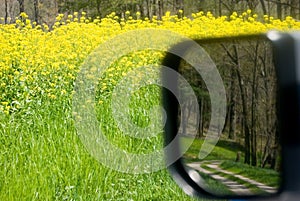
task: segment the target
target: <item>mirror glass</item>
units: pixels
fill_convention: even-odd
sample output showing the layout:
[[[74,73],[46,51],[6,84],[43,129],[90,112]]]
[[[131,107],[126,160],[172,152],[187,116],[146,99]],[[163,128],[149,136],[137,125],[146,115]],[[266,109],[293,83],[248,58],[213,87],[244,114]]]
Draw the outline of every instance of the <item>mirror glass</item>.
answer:
[[[190,57],[194,57],[194,62],[181,61],[178,71],[185,79],[193,89],[193,95],[189,94],[180,81],[178,82],[179,92],[184,101],[178,110],[178,133],[180,137],[180,147],[183,153],[182,160],[187,171],[194,180],[211,193],[221,195],[264,195],[276,193],[280,186],[281,154],[276,109],[277,105],[276,94],[277,89],[275,68],[272,53],[272,48],[269,42],[263,39],[237,39],[197,42],[206,51],[206,55],[195,55],[192,47],[186,52]],[[194,99],[190,96],[196,96],[196,104]]]

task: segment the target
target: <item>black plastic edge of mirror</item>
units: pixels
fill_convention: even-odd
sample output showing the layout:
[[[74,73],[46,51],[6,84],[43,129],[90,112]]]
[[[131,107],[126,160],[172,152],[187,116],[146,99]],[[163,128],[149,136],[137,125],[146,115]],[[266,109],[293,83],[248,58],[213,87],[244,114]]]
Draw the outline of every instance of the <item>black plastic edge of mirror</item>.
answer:
[[[297,58],[300,53],[300,32],[290,32],[288,33],[273,31],[266,34],[219,38],[194,40],[199,44],[223,41],[258,39],[269,40],[273,46],[275,66],[276,70],[278,85],[278,103],[280,139],[282,150],[282,176],[280,188],[276,194],[264,195],[221,196],[212,194],[201,187],[191,179],[181,161],[181,158],[176,159],[168,168],[175,181],[188,194],[199,198],[230,199],[256,199],[278,200],[281,193],[291,192],[298,194],[300,191],[300,56]],[[176,117],[178,110],[178,104],[175,97],[171,95],[169,91],[163,88],[162,91],[163,103],[167,116],[165,127],[165,146],[174,140],[177,132]],[[180,63],[180,58],[168,52],[163,61],[163,65],[177,71]],[[173,159],[174,154],[177,155],[180,151],[178,146],[171,150],[166,150],[166,155],[167,161]],[[172,47],[173,51],[179,49],[186,51],[188,47],[186,43],[182,42]],[[162,78],[163,82],[170,82],[170,79],[166,79],[167,75],[162,72]],[[173,79],[172,84],[176,84]],[[179,144],[176,141],[174,145]]]
[[[271,32],[267,35],[273,45],[275,65],[277,73],[279,92],[279,114],[278,116],[279,120],[280,140],[282,148],[282,191],[287,192],[300,193],[300,59],[300,32],[281,33],[277,32]]]

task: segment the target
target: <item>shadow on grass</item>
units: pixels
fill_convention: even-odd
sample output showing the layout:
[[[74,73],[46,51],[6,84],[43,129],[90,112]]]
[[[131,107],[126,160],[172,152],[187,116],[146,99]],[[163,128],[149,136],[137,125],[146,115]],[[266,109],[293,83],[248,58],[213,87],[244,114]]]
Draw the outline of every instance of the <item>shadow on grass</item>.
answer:
[[[244,148],[241,144],[238,143],[233,141],[219,140],[218,142],[210,154],[205,158],[202,160],[228,160],[235,161],[237,156],[237,152],[241,152],[241,156],[240,160],[243,160],[243,156]],[[199,161],[198,155],[203,143],[204,143],[204,138],[196,138],[191,145],[188,150],[184,155],[185,160],[188,162],[192,162]],[[191,139],[186,138],[182,138],[182,144],[186,143]]]
[[[242,151],[243,153],[244,149],[244,146],[238,143],[238,142],[223,140],[219,140],[217,144],[218,147],[221,147],[225,149],[237,152],[238,151]]]

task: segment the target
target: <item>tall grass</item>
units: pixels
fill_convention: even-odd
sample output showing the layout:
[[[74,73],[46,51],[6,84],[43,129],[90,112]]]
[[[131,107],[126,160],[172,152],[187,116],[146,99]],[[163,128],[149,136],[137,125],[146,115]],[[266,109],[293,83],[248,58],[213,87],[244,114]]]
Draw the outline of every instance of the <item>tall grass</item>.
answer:
[[[173,181],[166,170],[148,174],[127,174],[118,172],[105,167],[97,161],[88,153],[78,137],[73,124],[73,120],[69,109],[61,110],[62,106],[60,102],[47,102],[42,107],[34,109],[29,114],[5,116],[1,116],[0,131],[0,200],[192,200],[182,192]]]

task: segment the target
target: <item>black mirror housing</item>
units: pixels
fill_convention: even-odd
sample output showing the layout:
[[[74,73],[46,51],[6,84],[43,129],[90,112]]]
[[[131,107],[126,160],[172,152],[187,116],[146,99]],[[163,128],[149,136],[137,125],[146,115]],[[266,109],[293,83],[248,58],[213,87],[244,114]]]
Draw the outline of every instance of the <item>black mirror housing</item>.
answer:
[[[278,105],[276,105],[276,112],[278,124],[279,140],[281,148],[281,166],[280,164],[281,176],[280,185],[275,193],[269,194],[225,195],[218,195],[205,188],[205,183],[199,174],[195,174],[195,170],[188,168],[184,163],[184,159],[182,155],[181,143],[176,136],[178,132],[178,125],[181,122],[178,120],[179,104],[175,96],[171,92],[164,88],[162,92],[163,96],[163,103],[167,116],[165,127],[165,146],[171,142],[175,145],[165,153],[167,161],[175,161],[168,168],[175,181],[187,194],[201,198],[238,199],[258,199],[283,200],[287,198],[290,200],[295,200],[300,191],[300,110],[300,32],[291,32],[287,33],[272,31],[264,35],[257,35],[215,39],[195,40],[198,44],[203,45],[211,43],[220,43],[227,41],[265,40],[271,44],[273,57],[277,80],[276,79],[278,89],[277,93]],[[162,64],[178,72],[181,64],[181,58],[168,52]],[[162,80],[165,86],[173,86],[174,90],[179,86],[178,78],[170,77],[166,72],[162,72]],[[186,41],[176,45],[172,48],[170,52],[183,51],[189,51],[190,43]]]

